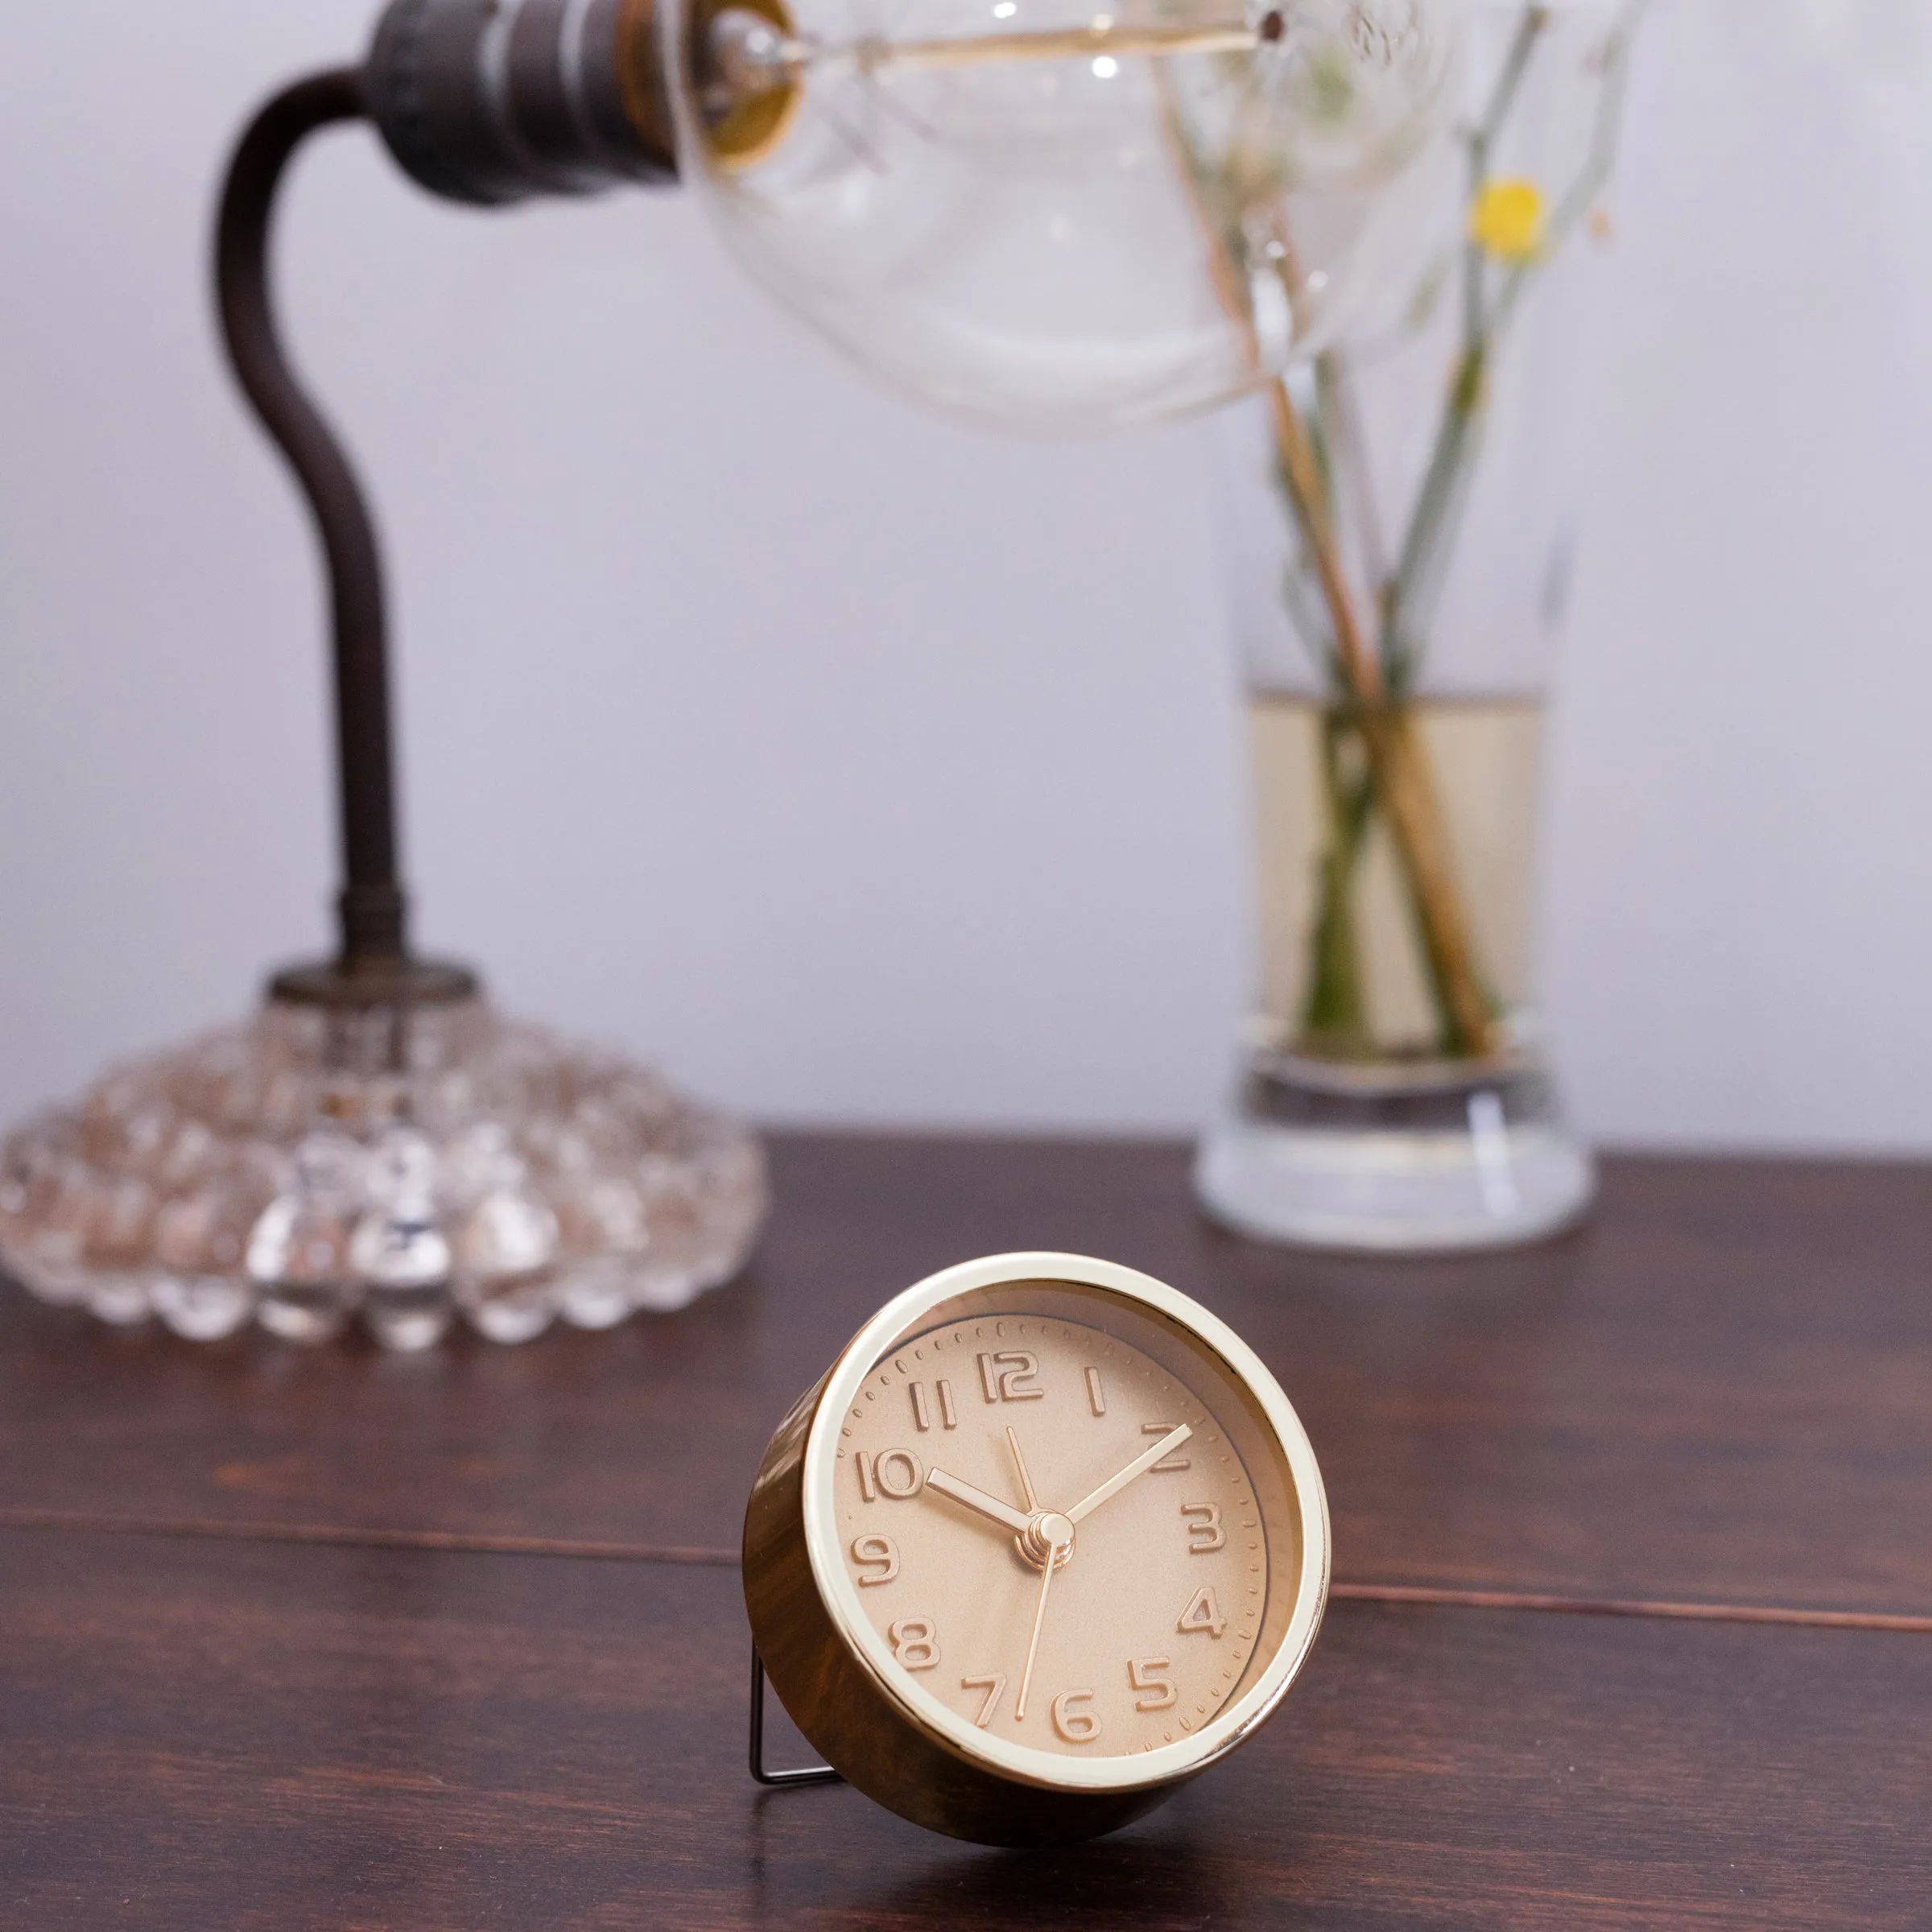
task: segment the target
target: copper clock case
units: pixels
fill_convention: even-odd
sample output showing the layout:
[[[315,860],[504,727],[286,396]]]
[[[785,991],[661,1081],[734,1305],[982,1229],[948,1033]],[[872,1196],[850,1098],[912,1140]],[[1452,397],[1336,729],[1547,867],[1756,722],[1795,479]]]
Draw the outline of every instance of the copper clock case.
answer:
[[[753,1639],[773,1686],[803,1735],[849,1782],[878,1802],[931,1830],[982,1843],[1020,1845],[1078,1840],[1113,1830],[1146,1812],[1248,1738],[1280,1703],[1311,1649],[1327,1596],[1331,1542],[1325,1493],[1312,1450],[1289,1401],[1258,1357],[1217,1317],[1159,1281],[1103,1260],[1046,1252],[994,1256],[946,1269],[899,1294],[868,1323],[780,1426],[766,1451],[746,1507],[743,1582]],[[1032,1324],[1117,1338],[1121,1353],[1170,1373],[1232,1455],[1265,1531],[1265,1591],[1252,1613],[1252,1647],[1209,1715],[1123,1752],[1042,1747],[983,1728],[897,1662],[846,1557],[837,1483],[856,1484],[849,1438],[869,1418],[866,1399],[891,1392],[913,1352],[955,1343],[962,1368],[978,1336]],[[1064,1519],[1035,1508],[1011,1553],[988,1558],[1009,1564],[1030,1555],[1045,1591],[1073,1551],[1041,1546],[1039,1525],[1069,1537]],[[912,1394],[922,1429],[936,1422],[922,1387]],[[1034,1503],[1022,1460],[1018,1479]],[[949,1392],[945,1427],[955,1426]]]

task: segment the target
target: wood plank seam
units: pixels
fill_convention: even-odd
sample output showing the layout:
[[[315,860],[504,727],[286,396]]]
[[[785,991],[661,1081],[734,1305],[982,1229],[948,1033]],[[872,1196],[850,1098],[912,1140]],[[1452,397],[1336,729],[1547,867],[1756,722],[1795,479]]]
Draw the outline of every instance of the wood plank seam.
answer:
[[[475,1533],[196,1519],[149,1518],[7,1508],[0,1509],[0,1529],[184,1539],[366,1547],[571,1560],[736,1568],[740,1559],[735,1550],[692,1546],[658,1545]],[[1408,1605],[1541,1614],[1567,1614],[1835,1629],[1932,1636],[1932,1615],[1831,1610],[1801,1607],[1589,1597],[1542,1592],[1478,1590],[1434,1586],[1338,1582],[1331,1585],[1330,1600],[1392,1606]]]

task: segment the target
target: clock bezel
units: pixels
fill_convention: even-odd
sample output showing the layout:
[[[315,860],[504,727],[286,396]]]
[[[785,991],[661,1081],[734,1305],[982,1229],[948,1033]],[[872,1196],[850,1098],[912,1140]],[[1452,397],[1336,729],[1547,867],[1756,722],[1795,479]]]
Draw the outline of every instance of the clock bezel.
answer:
[[[1093,1257],[1051,1252],[1018,1252],[958,1264],[914,1284],[881,1307],[847,1346],[823,1383],[802,1456],[800,1505],[812,1580],[840,1643],[905,1720],[957,1757],[1013,1781],[1043,1790],[1100,1794],[1143,1791],[1191,1776],[1237,1745],[1276,1708],[1307,1659],[1325,1608],[1331,1555],[1326,1493],[1310,1441],[1290,1401],[1265,1365],[1228,1326],[1193,1299],[1140,1271]],[[1251,1684],[1201,1729],[1174,1743],[1129,1755],[1088,1758],[1018,1744],[979,1729],[910,1678],[870,1621],[843,1558],[834,1491],[840,1426],[873,1369],[926,1314],[959,1296],[1028,1282],[1063,1283],[1113,1294],[1166,1318],[1203,1347],[1242,1388],[1261,1412],[1282,1452],[1301,1524],[1294,1603],[1277,1648]],[[1270,1587],[1281,1581],[1270,1560]]]

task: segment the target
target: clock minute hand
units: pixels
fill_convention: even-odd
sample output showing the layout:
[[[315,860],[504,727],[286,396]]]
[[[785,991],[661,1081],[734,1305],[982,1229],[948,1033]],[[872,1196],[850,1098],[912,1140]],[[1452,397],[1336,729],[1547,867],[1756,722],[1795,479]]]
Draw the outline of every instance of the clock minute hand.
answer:
[[[1189,1439],[1192,1433],[1189,1425],[1179,1424],[1065,1513],[1068,1520],[1076,1525],[1165,1457],[1171,1450]]]
[[[927,1472],[925,1485],[1016,1533],[1023,1534],[1030,1528],[1031,1520],[1028,1514],[1013,1508],[987,1492],[939,1469],[933,1468]]]

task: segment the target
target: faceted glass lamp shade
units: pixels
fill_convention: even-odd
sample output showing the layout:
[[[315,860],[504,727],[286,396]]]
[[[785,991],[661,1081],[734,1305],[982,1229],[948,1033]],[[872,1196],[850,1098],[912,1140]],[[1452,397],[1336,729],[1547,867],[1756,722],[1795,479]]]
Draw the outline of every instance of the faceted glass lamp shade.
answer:
[[[1246,391],[1331,339],[1381,287],[1426,213],[1431,157],[1447,128],[1460,10],[1452,0],[676,0],[666,9],[664,47],[681,172],[745,266],[790,307],[868,368],[919,396],[1023,428],[1094,428],[1170,415]]]
[[[129,1324],[153,1315],[191,1340],[216,1340],[254,1320],[290,1340],[325,1341],[358,1317],[385,1346],[407,1349],[433,1344],[456,1319],[493,1341],[526,1341],[559,1319],[582,1327],[607,1327],[639,1309],[672,1310],[737,1271],[764,1216],[766,1180],[758,1145],[741,1127],[685,1103],[653,1074],[617,1058],[572,1048],[473,999],[427,1009],[329,1009],[270,1000],[253,1023],[108,1075],[75,1108],[32,1121],[0,1147],[0,1265],[45,1302],[84,1306],[109,1322]]]

